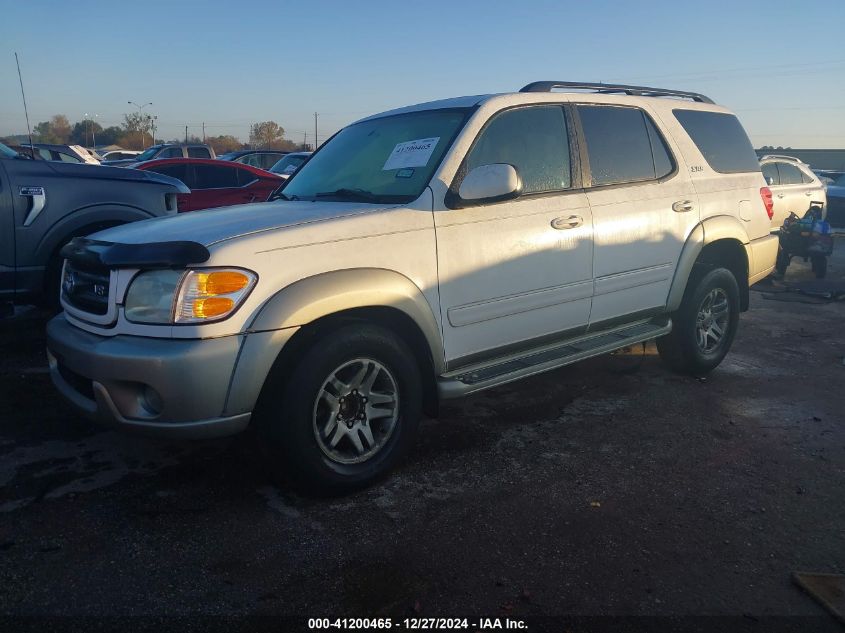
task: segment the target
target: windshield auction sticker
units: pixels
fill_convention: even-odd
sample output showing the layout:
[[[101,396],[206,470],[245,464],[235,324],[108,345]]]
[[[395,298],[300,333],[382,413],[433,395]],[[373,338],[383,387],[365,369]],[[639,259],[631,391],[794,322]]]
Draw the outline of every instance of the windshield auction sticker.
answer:
[[[382,168],[383,171],[408,168],[421,167],[425,166],[431,157],[440,137],[433,137],[431,138],[420,139],[403,142],[396,145]]]

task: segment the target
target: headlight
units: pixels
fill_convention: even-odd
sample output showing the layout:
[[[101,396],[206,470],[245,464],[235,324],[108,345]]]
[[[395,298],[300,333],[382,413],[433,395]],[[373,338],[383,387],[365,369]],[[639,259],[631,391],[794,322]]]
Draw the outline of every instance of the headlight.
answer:
[[[166,270],[158,270],[141,273],[134,278],[127,293],[124,309],[127,320],[138,323],[168,324],[172,323],[173,308],[177,289],[185,271]]]
[[[226,318],[234,312],[255,284],[257,277],[254,273],[241,269],[204,269],[184,271],[163,270],[140,273],[131,283],[125,303],[125,313],[127,320],[139,323],[171,324],[176,323],[198,323],[214,321]]]

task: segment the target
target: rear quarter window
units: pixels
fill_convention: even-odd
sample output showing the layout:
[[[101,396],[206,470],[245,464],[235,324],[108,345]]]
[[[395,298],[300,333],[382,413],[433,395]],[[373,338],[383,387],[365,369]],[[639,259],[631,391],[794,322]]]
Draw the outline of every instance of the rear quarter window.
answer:
[[[732,114],[694,110],[674,109],[673,114],[693,141],[711,168],[719,173],[739,173],[760,171],[760,164],[749,139],[738,119]]]

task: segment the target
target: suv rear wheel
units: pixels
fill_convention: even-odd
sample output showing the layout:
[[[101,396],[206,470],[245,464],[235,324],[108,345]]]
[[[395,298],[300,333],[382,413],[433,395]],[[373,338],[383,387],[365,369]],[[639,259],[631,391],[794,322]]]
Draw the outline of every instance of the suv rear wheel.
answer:
[[[700,375],[708,373],[718,366],[731,347],[738,325],[740,303],[738,284],[733,274],[725,268],[716,268],[691,278],[680,308],[673,316],[673,329],[671,333],[657,340],[657,346],[661,357],[672,369],[681,373]]]
[[[404,342],[388,330],[374,325],[358,324],[343,327],[319,339],[300,359],[284,379],[281,375],[271,376],[265,386],[257,421],[260,437],[272,471],[288,474],[305,487],[324,492],[341,492],[366,485],[389,471],[407,451],[414,439],[421,414],[421,378],[412,352]]]

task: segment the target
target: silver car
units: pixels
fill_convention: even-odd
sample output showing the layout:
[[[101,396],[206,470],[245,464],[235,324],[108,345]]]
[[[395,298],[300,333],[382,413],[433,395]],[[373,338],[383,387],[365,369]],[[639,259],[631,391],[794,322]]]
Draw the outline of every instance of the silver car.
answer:
[[[790,213],[795,213],[802,218],[811,205],[821,206],[823,218],[827,213],[827,202],[824,184],[808,165],[793,157],[780,155],[767,155],[760,158],[761,168],[767,184],[772,192],[774,206],[773,206],[772,229],[779,228]]]

